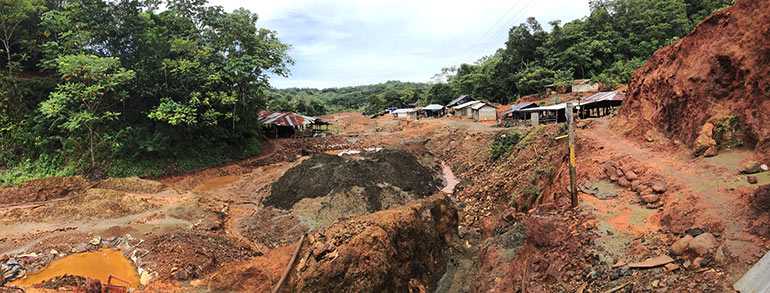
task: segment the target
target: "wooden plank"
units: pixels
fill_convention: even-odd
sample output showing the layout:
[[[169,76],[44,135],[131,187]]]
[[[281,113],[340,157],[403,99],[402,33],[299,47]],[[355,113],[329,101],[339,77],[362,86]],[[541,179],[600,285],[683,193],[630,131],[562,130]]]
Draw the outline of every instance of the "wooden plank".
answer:
[[[565,112],[566,116],[568,125],[569,154],[569,166],[570,182],[571,200],[571,204],[572,208],[576,208],[578,204],[576,181],[575,151],[574,123],[573,118],[573,102],[567,102]]]

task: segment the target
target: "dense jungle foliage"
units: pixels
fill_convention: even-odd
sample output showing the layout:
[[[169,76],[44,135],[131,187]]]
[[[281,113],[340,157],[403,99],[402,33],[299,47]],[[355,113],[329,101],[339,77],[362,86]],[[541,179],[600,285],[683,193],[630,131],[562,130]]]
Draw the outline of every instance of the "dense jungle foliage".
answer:
[[[170,0],[163,2],[152,0],[3,0],[0,4],[0,67],[3,72],[0,76],[0,167],[11,168],[0,177],[0,183],[12,184],[39,177],[81,173],[100,176],[152,175],[193,169],[258,154],[263,136],[256,122],[256,112],[267,105],[262,91],[269,89],[268,74],[287,77],[289,64],[293,62],[287,54],[289,46],[280,42],[274,31],[258,27],[256,14],[243,9],[227,12],[217,6],[208,6],[204,0]]]

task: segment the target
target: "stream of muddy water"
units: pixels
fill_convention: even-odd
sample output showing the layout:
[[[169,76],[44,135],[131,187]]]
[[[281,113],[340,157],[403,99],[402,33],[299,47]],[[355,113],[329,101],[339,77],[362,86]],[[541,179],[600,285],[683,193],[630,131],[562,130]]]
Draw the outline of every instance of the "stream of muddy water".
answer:
[[[450,167],[444,162],[441,163],[442,167],[442,173],[443,171],[444,179],[447,181],[447,185],[441,190],[444,192],[448,194],[453,194],[455,186],[459,183],[459,181],[454,175]]]

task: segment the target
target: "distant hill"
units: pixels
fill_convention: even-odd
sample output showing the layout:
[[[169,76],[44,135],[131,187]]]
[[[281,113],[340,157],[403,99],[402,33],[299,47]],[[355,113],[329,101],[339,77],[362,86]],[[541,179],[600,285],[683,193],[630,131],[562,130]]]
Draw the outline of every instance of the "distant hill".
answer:
[[[311,116],[316,116],[333,113],[351,111],[364,111],[368,113],[373,113],[389,107],[402,107],[416,103],[427,102],[426,96],[431,85],[427,83],[404,82],[398,81],[389,81],[379,84],[320,89],[310,88],[292,88],[280,89],[272,88],[265,91],[268,109],[278,111],[292,111]]]

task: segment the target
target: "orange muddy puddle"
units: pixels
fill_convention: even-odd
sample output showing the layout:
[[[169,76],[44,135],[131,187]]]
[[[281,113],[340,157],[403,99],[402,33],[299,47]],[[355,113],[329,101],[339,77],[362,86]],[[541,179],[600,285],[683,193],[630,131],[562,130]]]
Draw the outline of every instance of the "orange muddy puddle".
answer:
[[[121,279],[131,282],[131,287],[136,288],[139,284],[139,276],[132,262],[128,259],[120,251],[104,248],[95,251],[73,254],[52,262],[42,269],[34,273],[29,274],[24,278],[11,282],[10,285],[25,286],[30,286],[60,275],[69,274],[89,277],[100,280],[105,285],[110,274]],[[114,281],[112,282],[116,284],[122,284]]]
[[[231,183],[239,179],[241,175],[229,175],[231,176],[226,176],[210,179],[195,187],[194,190],[199,191],[204,191],[213,190],[223,186]]]

